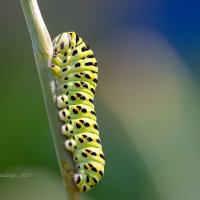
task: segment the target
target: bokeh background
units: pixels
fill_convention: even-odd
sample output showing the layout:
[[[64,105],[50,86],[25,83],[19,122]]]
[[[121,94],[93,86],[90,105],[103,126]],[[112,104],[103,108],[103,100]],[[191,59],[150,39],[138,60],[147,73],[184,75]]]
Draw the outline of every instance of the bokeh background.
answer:
[[[82,196],[84,200],[134,199],[139,200],[200,200],[200,194],[200,97],[200,67],[200,22],[199,1],[179,0],[147,0],[96,1],[38,0],[45,21],[52,38],[64,31],[76,31],[91,47],[94,51],[99,63],[99,81],[96,98],[96,108],[105,154],[107,159],[105,175],[102,181],[90,192]],[[47,200],[64,200],[64,194],[62,182],[52,138],[49,127],[29,36],[19,1],[12,1],[0,0],[0,38],[1,42],[0,55],[0,93],[0,199],[5,200]],[[25,173],[31,174],[29,178],[6,178],[1,175]]]

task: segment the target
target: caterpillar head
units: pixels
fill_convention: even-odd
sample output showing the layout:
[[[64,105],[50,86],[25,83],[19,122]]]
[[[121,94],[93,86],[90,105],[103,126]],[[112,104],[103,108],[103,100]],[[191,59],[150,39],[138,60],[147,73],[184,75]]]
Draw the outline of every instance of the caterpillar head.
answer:
[[[71,38],[69,34],[66,32],[64,33],[63,33],[59,35],[53,40],[54,52],[58,52],[67,50],[68,48],[69,50],[70,38]]]

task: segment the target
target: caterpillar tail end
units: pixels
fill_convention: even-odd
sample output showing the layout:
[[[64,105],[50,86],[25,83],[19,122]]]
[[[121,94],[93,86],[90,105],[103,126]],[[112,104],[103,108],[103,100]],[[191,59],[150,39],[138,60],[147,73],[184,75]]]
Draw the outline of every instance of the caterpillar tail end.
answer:
[[[93,185],[89,187],[89,185],[88,184],[84,184],[85,181],[83,180],[86,178],[86,174],[85,176],[79,173],[75,173],[77,174],[74,174],[74,181],[76,185],[80,192],[86,192],[90,190],[93,186]]]

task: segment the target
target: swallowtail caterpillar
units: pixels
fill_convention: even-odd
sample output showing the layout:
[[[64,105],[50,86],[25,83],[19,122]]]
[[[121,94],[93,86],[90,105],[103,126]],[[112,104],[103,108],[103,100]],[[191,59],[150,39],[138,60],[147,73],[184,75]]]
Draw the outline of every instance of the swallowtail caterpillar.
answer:
[[[96,114],[94,108],[94,96],[97,83],[97,76],[98,71],[97,62],[93,55],[93,51],[83,42],[82,38],[78,36],[75,32],[65,32],[56,37],[53,42],[53,54],[50,68],[54,75],[56,80],[57,90],[57,106],[59,109],[59,117],[63,124],[61,128],[62,134],[66,137],[65,144],[64,143],[66,149],[72,152],[73,157],[76,167],[76,171],[74,175],[74,181],[80,191],[87,191],[94,187],[97,182],[98,184],[104,173],[105,158],[102,149],[102,144],[99,135],[99,128],[97,124]]]

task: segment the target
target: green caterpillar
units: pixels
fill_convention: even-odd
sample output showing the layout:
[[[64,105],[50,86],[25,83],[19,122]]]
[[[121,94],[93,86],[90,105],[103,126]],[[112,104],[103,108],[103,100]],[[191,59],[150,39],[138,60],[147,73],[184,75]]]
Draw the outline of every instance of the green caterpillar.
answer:
[[[50,67],[56,79],[58,98],[57,96],[57,105],[59,109],[59,117],[63,124],[61,130],[62,134],[67,138],[64,145],[65,145],[66,149],[72,152],[74,161],[76,165],[76,171],[74,175],[74,180],[80,191],[87,191],[94,187],[94,185],[100,181],[104,173],[105,158],[102,149],[102,145],[99,136],[99,129],[96,120],[96,114],[94,110],[94,96],[98,78],[97,72],[98,72],[97,62],[93,55],[93,51],[83,42],[82,38],[77,36],[76,32],[70,32],[66,33],[62,33],[55,38],[53,42],[53,53],[51,67]]]

